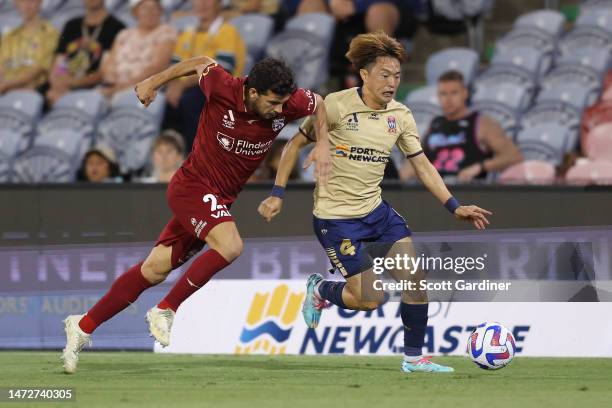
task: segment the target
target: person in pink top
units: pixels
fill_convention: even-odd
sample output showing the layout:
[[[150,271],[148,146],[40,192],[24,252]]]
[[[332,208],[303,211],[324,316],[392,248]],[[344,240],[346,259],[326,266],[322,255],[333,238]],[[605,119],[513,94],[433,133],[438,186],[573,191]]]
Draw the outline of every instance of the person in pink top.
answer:
[[[110,52],[103,61],[102,68],[103,83],[99,89],[107,98],[120,91],[132,87],[142,80],[162,70],[168,66],[171,60],[177,36],[176,30],[172,26],[162,23],[163,9],[159,0],[130,0],[132,11],[137,22],[136,26],[122,30],[116,38]]]

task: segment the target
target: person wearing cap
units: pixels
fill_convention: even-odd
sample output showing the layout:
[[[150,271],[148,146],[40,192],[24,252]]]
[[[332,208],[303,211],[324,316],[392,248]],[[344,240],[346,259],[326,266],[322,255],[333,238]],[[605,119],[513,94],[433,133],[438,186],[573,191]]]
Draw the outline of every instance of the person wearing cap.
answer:
[[[177,37],[176,31],[172,26],[162,23],[163,9],[159,0],[130,0],[130,7],[137,23],[135,27],[127,28],[121,31],[116,38],[109,54],[104,59],[101,67],[103,80],[102,85],[99,89],[105,96],[109,97],[118,92],[131,87],[142,80],[166,68],[171,60]]]
[[[83,158],[81,166],[77,173],[77,181],[96,183],[107,182],[121,182],[122,180],[117,160],[115,154],[111,148],[105,145],[99,144],[86,152]]]
[[[151,160],[153,165],[151,176],[142,178],[138,181],[145,183],[168,183],[183,162],[185,153],[185,144],[181,135],[177,132],[173,130],[165,130],[157,137],[153,143],[153,147]]]

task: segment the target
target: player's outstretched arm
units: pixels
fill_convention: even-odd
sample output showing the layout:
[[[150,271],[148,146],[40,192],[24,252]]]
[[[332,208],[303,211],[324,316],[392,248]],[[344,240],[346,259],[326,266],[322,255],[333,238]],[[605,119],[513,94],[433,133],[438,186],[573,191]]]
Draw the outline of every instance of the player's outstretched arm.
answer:
[[[216,63],[214,59],[206,56],[201,56],[176,63],[164,70],[138,83],[135,87],[136,94],[142,103],[147,106],[154,100],[158,89],[167,83],[175,79],[195,74],[201,75],[208,66]]]
[[[290,175],[299,157],[299,153],[303,147],[312,142],[301,133],[296,133],[284,147],[276,176],[274,188],[270,196],[261,202],[258,208],[259,213],[268,223],[282,210],[282,194],[287,183]]]
[[[438,172],[423,153],[409,159],[414,169],[417,176],[429,191],[448,209],[458,218],[472,223],[478,229],[485,229],[486,225],[490,224],[486,216],[492,214],[491,212],[474,205],[460,206],[452,196]]]
[[[315,95],[317,103],[314,113],[315,120],[314,127],[317,142],[315,146],[308,156],[304,164],[304,168],[308,168],[315,161],[315,166],[314,176],[318,183],[323,184],[327,182],[331,168],[331,160],[327,130],[328,131],[327,114],[323,98],[319,94]]]

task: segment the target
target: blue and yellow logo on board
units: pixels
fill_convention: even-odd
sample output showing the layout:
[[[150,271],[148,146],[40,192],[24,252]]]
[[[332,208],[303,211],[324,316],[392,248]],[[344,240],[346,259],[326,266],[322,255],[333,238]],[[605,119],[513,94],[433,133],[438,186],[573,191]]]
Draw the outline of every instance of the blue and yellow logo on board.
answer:
[[[265,293],[256,293],[251,303],[245,324],[240,335],[239,343],[234,350],[236,354],[262,353],[267,354],[284,354],[286,350],[286,342],[289,338],[294,324],[297,318],[305,295],[304,292],[296,293],[291,293],[287,285],[281,284],[271,292]]]

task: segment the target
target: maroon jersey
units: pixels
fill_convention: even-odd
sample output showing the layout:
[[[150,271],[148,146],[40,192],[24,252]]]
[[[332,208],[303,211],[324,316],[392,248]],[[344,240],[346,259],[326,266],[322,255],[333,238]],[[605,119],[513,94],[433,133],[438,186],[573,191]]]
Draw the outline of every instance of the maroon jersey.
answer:
[[[283,106],[282,112],[273,119],[265,119],[250,111],[245,106],[243,86],[246,78],[236,78],[225,72],[220,66],[213,64],[206,69],[200,78],[199,85],[205,96],[205,103],[199,122],[196,137],[192,151],[178,173],[180,180],[200,182],[210,188],[218,197],[222,204],[233,202],[251,174],[256,170],[278,134],[287,123],[312,114],[316,107],[315,95],[311,90],[297,89]]]

